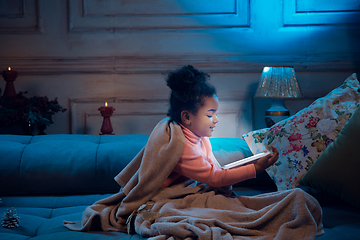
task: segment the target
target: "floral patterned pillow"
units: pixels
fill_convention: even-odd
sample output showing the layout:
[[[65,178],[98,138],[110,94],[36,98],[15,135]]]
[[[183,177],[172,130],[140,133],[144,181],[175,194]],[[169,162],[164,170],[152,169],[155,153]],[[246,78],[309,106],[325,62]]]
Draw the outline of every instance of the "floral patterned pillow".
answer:
[[[277,186],[278,190],[283,190],[295,188],[300,180],[306,173],[319,156],[336,137],[357,107],[360,97],[360,85],[354,72],[340,87],[335,89],[325,96],[316,100],[308,107],[300,111],[294,115],[282,121],[277,123],[270,128],[253,131],[242,136],[254,154],[262,151],[266,149],[270,150],[273,145],[279,152],[279,157],[278,161],[266,170]]]

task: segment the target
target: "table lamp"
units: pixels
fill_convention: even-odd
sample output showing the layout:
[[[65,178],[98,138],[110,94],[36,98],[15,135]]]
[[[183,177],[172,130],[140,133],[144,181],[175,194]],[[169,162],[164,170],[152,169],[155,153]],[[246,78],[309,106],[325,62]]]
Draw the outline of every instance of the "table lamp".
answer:
[[[266,126],[270,127],[277,122],[282,120],[290,116],[290,112],[284,107],[284,99],[302,98],[302,96],[296,76],[295,71],[293,67],[279,66],[273,67],[264,67],[262,72],[261,77],[255,96],[257,98],[270,98],[272,104],[270,108],[265,112],[265,118]]]

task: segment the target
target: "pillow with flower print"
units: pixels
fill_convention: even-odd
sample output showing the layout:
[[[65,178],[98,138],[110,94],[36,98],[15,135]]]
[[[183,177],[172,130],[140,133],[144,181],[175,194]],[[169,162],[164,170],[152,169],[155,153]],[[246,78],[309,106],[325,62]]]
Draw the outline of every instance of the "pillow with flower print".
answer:
[[[357,107],[360,97],[360,86],[355,73],[347,78],[341,86],[333,90],[325,96],[316,100],[309,106],[301,110],[294,115],[277,123],[270,128],[266,128],[250,132],[243,136],[249,147],[254,154],[262,151],[266,149],[270,150],[273,145],[279,152],[279,157],[278,161],[266,170],[277,186],[277,190],[283,190],[295,188],[300,180],[307,172],[323,151],[332,143]]]

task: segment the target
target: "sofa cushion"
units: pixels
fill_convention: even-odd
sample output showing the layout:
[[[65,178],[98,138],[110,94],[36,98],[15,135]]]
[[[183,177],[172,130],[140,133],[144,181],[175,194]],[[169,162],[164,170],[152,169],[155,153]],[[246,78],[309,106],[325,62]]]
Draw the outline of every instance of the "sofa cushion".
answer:
[[[315,188],[335,196],[347,202],[356,206],[360,209],[360,179],[357,175],[360,167],[360,158],[356,148],[360,145],[360,108],[358,108],[340,132],[338,136],[319,157],[317,161],[312,166],[300,182],[301,184]]]
[[[133,158],[146,144],[149,135],[100,135],[64,134],[52,134],[54,135],[31,136],[0,135],[0,152],[4,157],[0,164],[0,190],[2,195],[49,195],[111,193],[119,191],[119,186],[113,179]],[[239,159],[253,155],[243,138],[210,138],[214,154],[220,162],[225,158]]]
[[[131,160],[141,149],[146,143],[149,135],[84,135],[54,134],[56,135],[32,136],[24,136],[0,135],[0,142],[1,154],[4,158],[0,162],[0,190],[3,195],[26,194],[78,194],[118,192],[119,186],[113,179]]]
[[[83,195],[55,197],[40,197],[36,196],[30,197],[3,197],[0,207],[0,212],[4,212],[8,209],[14,208],[20,217],[20,225],[18,228],[8,229],[0,227],[0,239],[5,240],[5,239],[14,240],[31,239],[33,238],[37,240],[42,239],[46,240],[53,239],[104,239],[118,239],[122,240],[135,239],[145,239],[137,235],[128,235],[127,233],[113,232],[89,232],[87,233],[71,231],[63,225],[63,221],[77,221],[82,218],[82,213],[86,207],[92,204],[96,201],[104,198],[110,196],[110,194],[99,194],[95,195]]]
[[[210,138],[210,143],[211,141],[212,148],[214,155],[220,164],[224,161],[224,162],[228,162],[228,158],[234,161],[247,157],[248,157],[253,155],[250,149],[244,139],[240,138]]]
[[[266,170],[277,186],[278,190],[283,190],[297,187],[300,180],[305,175],[312,165],[329,145],[336,137],[356,109],[359,102],[360,104],[360,86],[355,73],[345,80],[343,84],[329,93],[325,96],[316,100],[309,106],[301,110],[294,115],[284,120],[277,123],[271,127],[253,131],[243,136],[253,153],[259,153],[266,149],[271,150],[271,147],[275,147],[279,152],[279,157],[278,161]]]

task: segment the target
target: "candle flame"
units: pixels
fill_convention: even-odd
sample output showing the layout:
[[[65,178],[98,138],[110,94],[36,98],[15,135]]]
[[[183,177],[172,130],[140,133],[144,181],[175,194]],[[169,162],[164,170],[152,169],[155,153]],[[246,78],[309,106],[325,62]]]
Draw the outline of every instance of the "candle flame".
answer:
[[[8,67],[8,71],[11,71],[11,67]]]
[[[105,107],[109,106],[108,105],[107,101],[106,103],[105,101]]]

